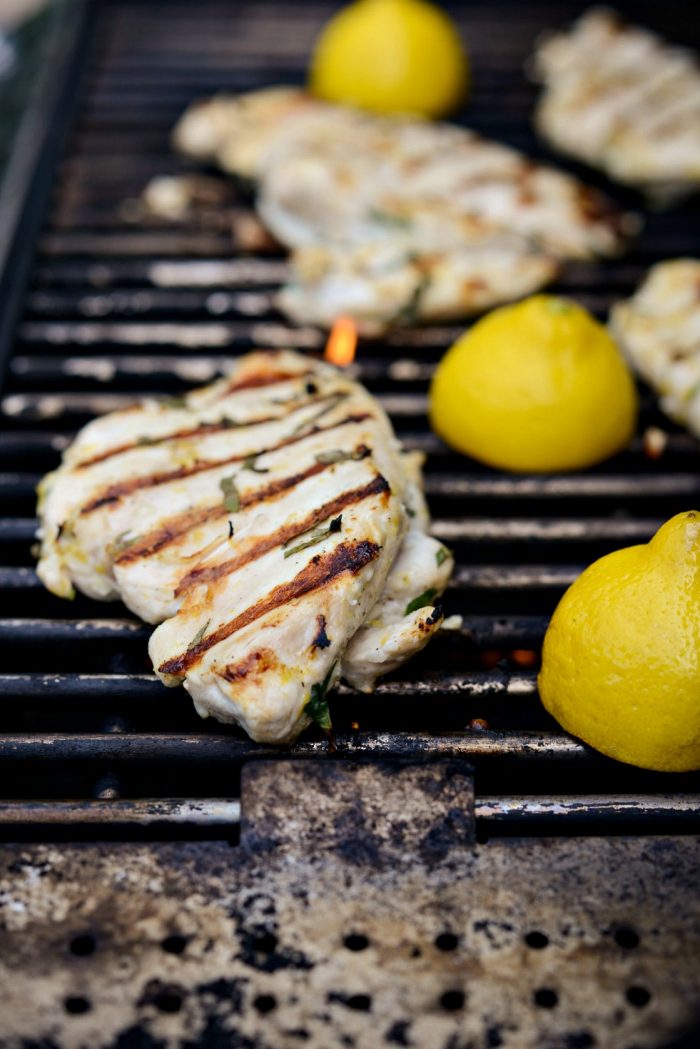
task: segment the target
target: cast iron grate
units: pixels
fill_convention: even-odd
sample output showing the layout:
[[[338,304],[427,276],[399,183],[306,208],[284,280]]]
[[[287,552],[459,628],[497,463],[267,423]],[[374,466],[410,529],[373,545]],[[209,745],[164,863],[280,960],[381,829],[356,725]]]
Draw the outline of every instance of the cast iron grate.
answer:
[[[53,179],[39,234],[19,247],[28,278],[20,298],[0,304],[21,306],[8,334],[0,451],[3,479],[0,527],[0,649],[0,823],[28,833],[104,836],[107,823],[115,834],[230,835],[238,817],[236,795],[241,762],[271,751],[194,714],[187,695],[164,690],[151,676],[146,654],[147,630],[119,606],[99,605],[78,597],[70,606],[46,594],[33,572],[34,486],[85,420],[145,392],[173,392],[216,377],[232,355],[263,344],[319,350],[324,336],[313,328],[292,329],[272,307],[270,293],[285,273],[284,259],[273,254],[232,254],[228,231],[145,219],[131,204],[151,176],[188,168],[169,148],[168,133],[181,110],[197,95],[301,80],[308,50],[326,4],[93,3],[71,72],[79,78],[74,107],[64,103],[58,116],[69,129],[65,150],[54,171],[48,154],[41,159],[43,177]],[[476,767],[476,821],[492,833],[697,829],[700,805],[698,776],[662,777],[612,765],[559,731],[539,706],[536,694],[537,657],[548,616],[565,587],[590,560],[619,546],[646,540],[664,519],[698,503],[697,442],[661,418],[647,393],[638,437],[629,451],[592,471],[571,477],[523,478],[499,474],[451,453],[427,430],[424,409],[430,369],[460,328],[405,332],[361,347],[356,374],[383,400],[406,444],[427,451],[427,486],[437,535],[457,550],[458,566],[445,608],[465,617],[462,631],[442,637],[368,699],[343,688],[333,706],[341,756],[463,756]],[[474,59],[474,91],[466,118],[471,126],[539,155],[547,154],[528,126],[534,94],[521,71],[538,29],[567,21],[578,5],[507,4],[459,8]],[[639,243],[618,263],[570,266],[558,288],[604,317],[612,300],[629,294],[648,265],[661,258],[695,252],[700,228],[697,201],[667,215],[651,215]],[[643,16],[671,36],[691,32],[680,6],[660,12],[644,6]],[[642,433],[652,423],[670,432],[667,451],[658,462],[645,457]],[[294,750],[298,756],[323,755],[326,743],[309,732]]]

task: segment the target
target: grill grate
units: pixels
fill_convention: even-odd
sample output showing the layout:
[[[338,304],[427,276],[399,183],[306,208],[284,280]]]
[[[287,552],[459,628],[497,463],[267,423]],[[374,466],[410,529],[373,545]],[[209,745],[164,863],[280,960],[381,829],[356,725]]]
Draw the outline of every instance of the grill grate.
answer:
[[[324,338],[315,328],[292,329],[272,308],[271,291],[285,275],[285,261],[273,253],[232,257],[228,232],[144,218],[131,203],[151,176],[188,168],[168,147],[168,131],[191,98],[218,89],[244,90],[272,82],[298,82],[325,5],[246,4],[234,12],[223,4],[104,3],[91,5],[77,70],[81,77],[66,147],[56,171],[33,258],[31,242],[23,248],[29,277],[12,335],[4,390],[0,454],[3,486],[0,530],[3,673],[0,677],[0,794],[5,798],[89,798],[98,795],[105,775],[113,776],[112,797],[175,796],[182,793],[211,800],[230,794],[230,765],[270,751],[215,723],[199,722],[185,693],[166,692],[150,675],[144,648],[148,631],[117,606],[100,606],[79,597],[69,606],[46,594],[36,579],[29,550],[34,528],[34,486],[83,422],[142,393],[178,390],[217,377],[233,354],[264,344],[318,350]],[[453,454],[425,429],[425,393],[432,368],[459,327],[407,332],[362,345],[355,374],[383,401],[406,445],[428,452],[426,479],[436,534],[455,548],[459,564],[446,599],[447,611],[464,615],[462,631],[441,637],[369,700],[341,687],[335,706],[341,753],[376,756],[427,754],[465,757],[476,766],[476,815],[499,834],[508,823],[539,828],[545,812],[563,833],[581,831],[567,810],[554,821],[551,794],[587,795],[593,781],[600,794],[593,822],[622,830],[630,809],[614,805],[616,797],[640,793],[638,813],[655,813],[648,826],[698,827],[698,776],[661,777],[612,765],[561,733],[538,705],[535,682],[538,650],[551,609],[581,568],[602,553],[649,537],[664,519],[698,501],[697,443],[659,417],[650,394],[644,400],[641,430],[652,422],[672,431],[666,453],[657,463],[645,458],[641,436],[619,457],[583,475],[534,478],[502,475]],[[538,28],[566,20],[575,9],[504,3],[495,11],[472,6],[462,15],[475,64],[469,124],[539,156],[545,153],[527,126],[535,94],[520,72]],[[604,317],[612,300],[630,293],[649,263],[668,255],[691,252],[700,232],[700,213],[693,203],[668,215],[652,217],[634,250],[622,262],[570,266],[558,287]],[[674,5],[664,11],[666,33],[690,31]],[[325,744],[309,733],[295,749],[301,755],[319,755]],[[657,799],[672,784],[679,801]],[[494,795],[511,801],[495,816]]]
[[[23,158],[27,194],[0,290],[0,350],[8,357],[0,423],[0,840],[0,978],[2,1045],[119,1049],[350,1047],[569,1049],[611,1046],[659,1047],[697,1022],[700,926],[697,904],[697,831],[700,827],[700,776],[659,776],[610,763],[559,731],[536,700],[537,656],[548,618],[563,589],[594,556],[652,535],[661,520],[692,505],[700,488],[696,441],[665,423],[645,394],[642,422],[671,430],[665,456],[648,461],[641,437],[612,461],[581,475],[529,479],[498,474],[449,452],[426,428],[424,408],[430,372],[458,328],[411,331],[362,345],[355,372],[387,406],[406,445],[428,452],[426,481],[437,533],[459,557],[446,611],[464,614],[463,630],[444,635],[369,698],[341,688],[334,704],[340,760],[324,760],[326,741],[308,732],[290,754],[249,742],[241,733],[198,719],[185,692],[165,689],[152,677],[145,650],[149,630],[117,605],[60,601],[43,591],[33,571],[34,487],[85,421],[144,392],[176,392],[215,377],[233,355],[263,344],[318,350],[324,337],[313,328],[292,329],[271,307],[271,292],[285,274],[285,260],[271,253],[235,254],[222,230],[144,220],[131,203],[150,176],[187,168],[168,148],[169,129],[196,95],[300,80],[311,39],[331,6],[323,2],[76,0],[51,57],[45,76],[54,99],[41,156]],[[527,125],[534,97],[520,70],[537,31],[576,14],[574,5],[505,3],[456,7],[475,60],[470,125],[543,156]],[[630,293],[646,266],[667,255],[693,252],[700,230],[698,205],[651,218],[635,250],[619,263],[569,267],[560,288],[604,317],[612,300]],[[640,3],[629,12],[681,40],[691,31],[685,5]],[[699,1044],[696,1031],[677,1047]]]

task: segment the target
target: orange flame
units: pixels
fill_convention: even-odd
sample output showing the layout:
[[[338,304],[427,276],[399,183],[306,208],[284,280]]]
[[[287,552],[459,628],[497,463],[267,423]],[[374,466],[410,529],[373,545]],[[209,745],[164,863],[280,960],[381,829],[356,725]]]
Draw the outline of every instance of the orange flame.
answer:
[[[349,316],[339,316],[335,321],[329,336],[324,355],[326,361],[340,367],[346,367],[354,360],[357,342],[357,330],[354,322]]]

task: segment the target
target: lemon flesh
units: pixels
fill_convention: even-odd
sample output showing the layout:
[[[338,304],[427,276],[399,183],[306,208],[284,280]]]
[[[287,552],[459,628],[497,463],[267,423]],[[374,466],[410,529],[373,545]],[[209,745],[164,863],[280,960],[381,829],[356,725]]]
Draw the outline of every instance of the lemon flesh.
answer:
[[[458,106],[466,97],[468,82],[468,63],[464,49],[455,27],[443,11],[425,0],[357,0],[336,14],[325,27],[315,46],[310,73],[310,89],[318,96],[335,103],[349,104],[378,113],[402,113],[433,117],[441,116]]]
[[[681,772],[700,768],[700,511],[681,513],[666,523],[649,543],[616,551],[595,562],[568,589],[556,610],[545,637],[539,689],[543,705],[565,729],[609,757],[646,769]]]
[[[633,377],[607,330],[575,302],[539,294],[517,304],[499,308],[482,319],[452,346],[436,369],[430,392],[429,409],[432,428],[452,447],[487,464],[506,470],[521,472],[554,472],[586,468],[625,448],[634,433],[639,402]]]

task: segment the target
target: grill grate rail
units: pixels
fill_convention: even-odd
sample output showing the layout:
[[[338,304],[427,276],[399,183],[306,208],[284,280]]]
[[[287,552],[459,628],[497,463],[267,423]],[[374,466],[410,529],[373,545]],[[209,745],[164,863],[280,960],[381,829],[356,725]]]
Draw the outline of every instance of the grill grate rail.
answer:
[[[169,130],[190,99],[219,89],[244,90],[272,82],[300,82],[313,35],[330,8],[322,3],[225,5],[212,2],[159,4],[118,0],[91,5],[75,115],[41,228],[17,325],[3,390],[0,436],[0,593],[4,610],[0,619],[0,828],[17,827],[18,812],[35,828],[60,825],[73,837],[82,818],[91,834],[103,833],[109,799],[123,806],[110,819],[117,828],[167,826],[167,834],[220,833],[239,765],[250,757],[272,753],[235,732],[197,718],[185,693],[165,691],[151,675],[144,644],[149,632],[118,605],[100,605],[79,597],[70,606],[46,594],[33,572],[34,486],[85,421],[142,393],[177,391],[217,377],[234,354],[265,344],[318,351],[324,336],[314,328],[291,328],[272,306],[272,291],[285,276],[286,261],[272,253],[232,255],[230,235],[192,222],[171,225],[142,216],[133,204],[149,177],[190,168],[168,148]],[[369,699],[342,687],[334,706],[341,753],[351,756],[462,755],[476,766],[477,818],[494,831],[581,833],[585,814],[590,827],[695,830],[700,826],[700,777],[665,777],[613,765],[562,733],[542,710],[535,695],[538,652],[549,615],[564,589],[592,559],[614,548],[647,540],[664,519],[698,502],[697,442],[660,417],[650,393],[645,394],[639,435],[627,452],[583,475],[528,478],[500,474],[453,454],[425,429],[425,395],[432,368],[461,326],[397,333],[361,347],[355,374],[383,401],[406,445],[427,451],[426,485],[434,517],[434,532],[458,552],[458,568],[446,599],[447,612],[464,615],[462,630],[442,636]],[[538,29],[565,22],[578,7],[503,3],[498,14],[478,4],[457,10],[474,58],[474,93],[466,117],[471,126],[540,156],[547,154],[527,125],[535,94],[520,72]],[[700,209],[692,201],[671,215],[651,215],[639,241],[621,262],[570,266],[558,286],[604,318],[612,301],[631,293],[647,266],[667,256],[693,253],[700,233]],[[645,457],[642,433],[652,423],[669,432],[668,448],[657,462]],[[678,7],[663,11],[665,34],[680,38],[692,31]],[[162,798],[200,797],[199,816],[181,802],[175,819],[162,819]],[[319,757],[326,744],[309,733],[294,750],[300,756]],[[651,4],[630,12],[654,26],[661,16]],[[106,791],[106,795],[89,817],[81,803]],[[18,808],[18,799],[46,799],[45,808]],[[554,795],[569,798],[555,819]],[[250,204],[241,196],[234,206],[244,212]]]

